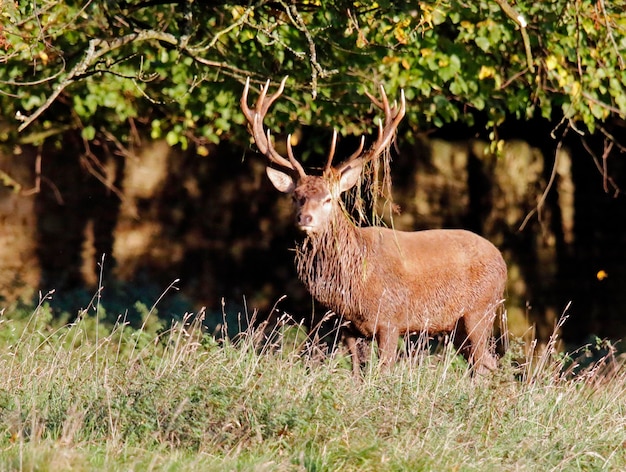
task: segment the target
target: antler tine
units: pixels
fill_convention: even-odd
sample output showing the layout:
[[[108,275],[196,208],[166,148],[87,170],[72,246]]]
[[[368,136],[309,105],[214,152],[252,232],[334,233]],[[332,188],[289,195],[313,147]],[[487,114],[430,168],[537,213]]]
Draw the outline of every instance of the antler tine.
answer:
[[[293,170],[297,170],[290,161],[285,158],[278,153],[271,144],[270,133],[263,130],[263,120],[269,108],[273,103],[283,92],[286,81],[288,77],[286,75],[282,80],[277,90],[274,94],[267,96],[270,84],[270,79],[262,88],[254,109],[251,109],[248,105],[248,96],[250,85],[250,79],[248,76],[240,101],[240,106],[248,122],[249,128],[259,151],[276,164]]]
[[[301,178],[306,177],[306,173],[304,169],[300,163],[296,159],[293,153],[291,142],[291,134],[289,134],[287,138],[287,148],[288,156],[289,160],[292,165],[294,170],[296,170],[300,177]],[[269,130],[268,135],[269,137]]]
[[[333,128],[333,134],[331,143],[331,147],[328,155],[326,164],[324,169],[324,173],[325,175],[329,173],[329,172],[332,167],[332,163],[334,156],[336,147],[337,139],[337,130]]]
[[[372,102],[373,102],[375,106],[383,110],[386,117],[390,115],[391,111],[386,93],[382,84],[380,84],[379,87],[382,99],[382,101],[378,99],[374,96],[365,90],[365,93]]]
[[[382,100],[379,100],[374,96],[365,90],[365,93],[375,106],[384,111],[386,124],[390,121],[401,111],[404,116],[404,109],[405,105],[404,101],[404,92],[401,88],[401,106],[402,110],[397,110],[397,102],[394,101],[393,107],[390,107],[387,95],[382,84],[380,84],[379,87]]]
[[[344,161],[341,164],[337,169],[341,172],[344,168],[345,169],[350,166],[351,163],[363,155],[363,151],[365,143],[365,137],[361,135],[360,144],[357,150]]]
[[[355,159],[361,155],[364,148],[365,142],[365,137],[361,136],[359,148],[348,158],[346,162],[349,162]]]
[[[282,80],[276,92],[270,96],[266,98],[267,93],[269,89],[270,83],[270,79],[267,80],[265,85],[262,90],[257,100],[256,111],[264,117],[267,112],[269,108],[273,103],[282,93],[288,76],[285,76]]]
[[[393,139],[396,129],[406,112],[406,103],[404,90],[400,90],[400,103],[399,108],[396,102],[393,107],[390,107],[386,94],[382,85],[380,87],[383,101],[380,101],[366,92],[368,96],[376,106],[385,111],[385,117],[384,126],[382,119],[379,122],[378,136],[374,145],[367,153],[366,159],[371,160],[375,158],[387,148]]]

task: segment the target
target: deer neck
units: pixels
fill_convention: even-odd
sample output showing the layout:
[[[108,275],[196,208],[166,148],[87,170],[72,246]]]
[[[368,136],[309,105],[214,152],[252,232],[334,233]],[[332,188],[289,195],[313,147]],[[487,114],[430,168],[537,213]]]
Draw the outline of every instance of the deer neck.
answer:
[[[341,208],[337,208],[325,229],[321,232],[308,235],[301,245],[297,248],[296,265],[300,279],[304,282],[310,292],[317,300],[336,312],[345,312],[346,307],[356,306],[352,298],[362,292],[362,288],[364,276],[364,260],[367,250],[365,241],[362,237],[357,226],[346,216]]]

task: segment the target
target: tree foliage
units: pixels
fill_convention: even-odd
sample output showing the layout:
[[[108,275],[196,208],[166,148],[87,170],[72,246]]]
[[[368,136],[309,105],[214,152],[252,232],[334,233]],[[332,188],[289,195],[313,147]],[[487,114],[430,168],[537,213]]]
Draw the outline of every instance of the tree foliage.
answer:
[[[287,98],[278,102],[267,123],[274,130],[303,123],[336,128],[345,136],[371,128],[374,117],[362,92],[382,83],[392,98],[403,87],[408,101],[408,131],[440,126],[452,122],[480,123],[493,132],[508,118],[546,117],[587,134],[601,129],[612,138],[608,124],[626,118],[626,2],[597,0],[520,1],[513,6],[503,0],[448,0],[409,2],[376,1],[262,0],[246,2],[156,1],[91,0],[87,2],[50,0],[23,2],[3,0],[0,33],[0,98],[4,119],[0,139],[5,142],[40,142],[68,129],[80,130],[86,143],[103,135],[123,145],[131,142],[139,129],[155,138],[164,137],[170,145],[196,146],[200,154],[207,153],[207,143],[228,139],[247,143],[239,101],[243,83],[248,75],[256,86],[289,75]]]

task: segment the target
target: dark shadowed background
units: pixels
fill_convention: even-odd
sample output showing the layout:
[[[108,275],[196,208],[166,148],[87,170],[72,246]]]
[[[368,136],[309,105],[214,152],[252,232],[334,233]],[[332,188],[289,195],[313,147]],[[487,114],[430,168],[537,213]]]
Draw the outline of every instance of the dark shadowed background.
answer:
[[[131,154],[122,156],[102,146],[94,146],[91,156],[80,155],[80,140],[67,132],[61,149],[23,147],[18,154],[2,154],[1,163],[31,196],[1,190],[0,292],[4,307],[17,301],[34,302],[42,291],[56,290],[51,303],[58,311],[86,308],[101,285],[101,300],[111,321],[130,310],[138,299],[149,306],[167,292],[156,308],[164,318],[207,307],[209,325],[216,326],[226,314],[231,323],[246,325],[245,318],[266,319],[274,306],[297,322],[323,316],[325,307],[315,306],[294,273],[292,250],[300,235],[293,225],[290,199],[276,192],[265,176],[263,156],[226,143],[211,147],[207,156],[173,149],[164,142],[147,140]],[[513,126],[500,150],[493,153],[486,141],[471,138],[471,129],[445,128],[408,144],[400,140],[392,163],[394,199],[401,209],[392,222],[397,229],[412,230],[440,227],[464,227],[485,235],[503,251],[510,271],[506,305],[511,332],[519,335],[535,333],[543,341],[552,333],[555,322],[570,303],[563,335],[567,343],[581,344],[593,335],[618,340],[626,333],[626,280],[626,205],[621,194],[604,190],[603,176],[578,140],[566,141],[557,154],[554,140],[540,138],[551,125],[538,120]],[[623,161],[611,158],[611,178],[618,187],[624,180]],[[296,153],[307,145],[307,137],[320,131],[308,128]],[[101,168],[106,179],[96,179],[89,166]],[[346,140],[339,148],[347,155],[353,142]],[[314,166],[323,156],[312,155],[307,163]],[[554,172],[549,192],[543,194]],[[166,290],[176,278],[175,289]],[[35,174],[39,162],[42,174]]]

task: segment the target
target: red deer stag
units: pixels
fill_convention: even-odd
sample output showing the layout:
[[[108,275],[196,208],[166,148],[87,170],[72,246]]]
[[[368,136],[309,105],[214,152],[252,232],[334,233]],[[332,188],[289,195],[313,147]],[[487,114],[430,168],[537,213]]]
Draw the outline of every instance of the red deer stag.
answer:
[[[507,277],[507,269],[501,253],[493,244],[480,236],[464,230],[442,229],[407,232],[376,226],[358,227],[345,211],[341,196],[358,182],[364,164],[380,156],[391,143],[398,125],[405,113],[405,100],[403,92],[399,104],[390,105],[382,87],[380,101],[368,94],[373,103],[385,112],[385,120],[380,122],[377,140],[369,150],[363,151],[363,138],[359,150],[338,167],[331,166],[337,137],[334,133],[326,167],[321,176],[308,175],[294,156],[289,138],[287,142],[287,158],[280,155],[272,145],[269,130],[264,132],[263,119],[272,103],[283,93],[286,77],[276,92],[268,97],[269,80],[263,88],[254,109],[248,106],[249,79],[246,83],[241,99],[241,105],[258,150],[280,169],[268,166],[266,172],[273,185],[280,191],[292,195],[296,210],[296,222],[306,233],[305,241],[297,249],[296,263],[299,276],[315,299],[350,322],[350,334],[344,338],[350,351],[355,373],[360,371],[354,335],[377,339],[380,363],[387,366],[395,361],[399,336],[415,332],[438,333],[454,332],[454,338],[476,373],[485,373],[497,367],[491,340],[496,309],[501,303]]]

